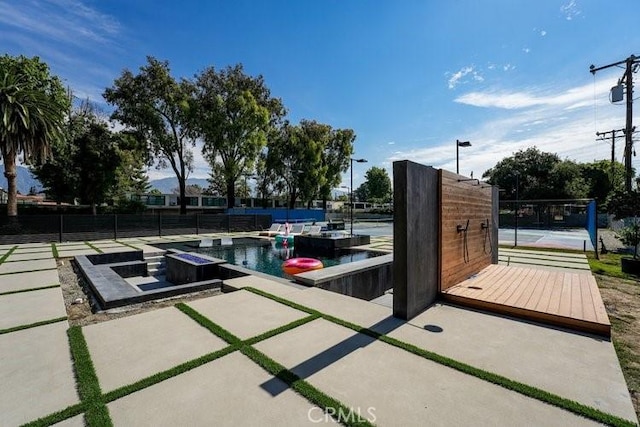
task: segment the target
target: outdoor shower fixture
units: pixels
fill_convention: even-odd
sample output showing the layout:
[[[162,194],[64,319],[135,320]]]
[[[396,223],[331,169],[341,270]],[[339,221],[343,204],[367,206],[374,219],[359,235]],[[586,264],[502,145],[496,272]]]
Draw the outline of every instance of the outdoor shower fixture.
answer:
[[[488,218],[486,219],[481,224],[481,230],[484,230],[484,234],[483,249],[484,254],[492,254],[493,252],[493,248],[491,238],[490,226],[490,222]],[[486,248],[487,246],[487,241],[489,244],[489,250],[488,252]]]
[[[469,219],[467,219],[466,225],[463,227],[462,225],[458,224],[456,228],[458,233],[463,233],[463,257],[464,263],[468,263],[469,261],[469,256],[468,245],[467,234],[469,226]]]
[[[480,181],[481,180],[472,178],[469,178],[465,179],[460,179],[456,180],[459,182],[463,182],[476,181],[478,183],[474,185],[481,185]]]
[[[457,226],[457,232],[459,233],[463,232],[466,233],[468,229],[469,225],[469,220],[467,220],[466,225],[465,227],[459,224]]]

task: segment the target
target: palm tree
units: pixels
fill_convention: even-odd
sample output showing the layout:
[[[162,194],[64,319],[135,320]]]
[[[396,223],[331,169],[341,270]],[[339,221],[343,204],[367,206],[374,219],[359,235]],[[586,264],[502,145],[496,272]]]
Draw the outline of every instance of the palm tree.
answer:
[[[25,163],[40,162],[50,155],[50,142],[62,137],[65,114],[69,102],[64,90],[58,79],[49,75],[48,66],[35,57],[30,59],[23,56],[16,58],[6,55],[0,58],[0,154],[3,160],[8,184],[7,213],[9,217],[17,217],[16,157],[21,154]]]

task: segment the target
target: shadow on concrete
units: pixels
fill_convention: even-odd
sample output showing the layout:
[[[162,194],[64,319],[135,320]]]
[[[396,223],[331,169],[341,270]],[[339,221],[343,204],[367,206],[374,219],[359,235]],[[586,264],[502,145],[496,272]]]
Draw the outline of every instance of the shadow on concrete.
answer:
[[[292,368],[288,369],[302,379],[307,378],[327,367],[339,360],[360,349],[364,348],[377,340],[376,338],[362,333],[354,332],[354,335],[344,341],[340,342]],[[407,322],[390,316],[368,328],[384,336]],[[279,379],[279,374],[259,386],[275,397],[289,388],[288,385]]]

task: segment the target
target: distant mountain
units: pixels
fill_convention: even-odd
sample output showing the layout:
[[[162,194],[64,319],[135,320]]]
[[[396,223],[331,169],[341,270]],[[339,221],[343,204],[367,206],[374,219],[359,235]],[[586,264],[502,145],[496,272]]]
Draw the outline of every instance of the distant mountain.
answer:
[[[165,194],[172,194],[174,189],[178,188],[178,182],[177,178],[173,177],[152,180],[149,183],[152,189],[156,189]],[[187,185],[198,185],[201,187],[206,189],[209,185],[207,179],[195,178],[189,178],[186,182]]]
[[[35,187],[37,193],[42,191],[43,187],[41,183],[34,176],[27,167],[17,166],[17,189],[20,194],[27,195],[32,187]],[[4,175],[4,165],[0,163],[0,187],[6,191],[8,187],[6,178]]]

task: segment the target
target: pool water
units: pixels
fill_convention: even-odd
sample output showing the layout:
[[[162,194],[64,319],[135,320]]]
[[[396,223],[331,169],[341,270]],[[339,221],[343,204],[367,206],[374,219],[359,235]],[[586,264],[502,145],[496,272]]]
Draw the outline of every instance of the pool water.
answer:
[[[293,248],[288,248],[277,245],[273,242],[266,244],[260,241],[251,241],[251,239],[243,239],[237,244],[234,238],[234,245],[226,246],[216,246],[205,248],[198,248],[197,252],[223,259],[230,263],[256,271],[279,277],[285,277],[282,268],[283,261],[296,257],[309,257],[321,260],[325,268],[328,267],[366,259],[385,254],[380,252],[361,250],[345,250],[337,252],[331,257],[298,252]]]

